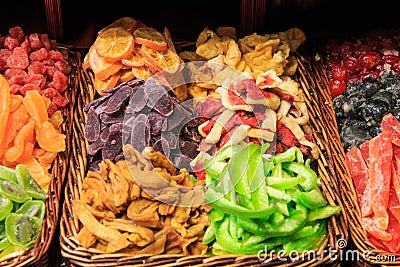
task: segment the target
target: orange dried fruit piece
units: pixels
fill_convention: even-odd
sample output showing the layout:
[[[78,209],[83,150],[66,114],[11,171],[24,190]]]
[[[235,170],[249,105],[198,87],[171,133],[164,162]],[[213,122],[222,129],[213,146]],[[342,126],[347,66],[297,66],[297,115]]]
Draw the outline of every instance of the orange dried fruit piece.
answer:
[[[134,67],[132,68],[132,72],[136,78],[140,79],[144,79],[146,80],[150,78],[152,74],[152,72],[149,68],[145,66],[140,66],[142,67]]]
[[[133,32],[136,28],[138,24],[138,21],[131,17],[121,17],[113,22],[109,25],[99,31],[98,34],[100,34],[104,31],[110,28],[115,27],[120,27],[128,31],[129,32]]]
[[[37,141],[40,147],[49,152],[60,152],[65,151],[66,146],[65,141],[66,136],[55,129],[54,125],[51,122],[47,121],[39,125],[38,124],[35,128]]]
[[[9,84],[5,77],[0,74],[0,144],[2,143],[6,129],[7,121],[10,111],[10,91]]]
[[[128,55],[128,57],[121,60],[122,64],[126,66],[132,67],[136,67],[143,66],[144,64],[144,59],[140,52],[140,48],[134,48],[134,49],[130,55]]]
[[[163,35],[157,30],[151,27],[145,26],[141,27],[137,27],[133,33],[133,37],[135,38],[135,42],[139,44],[145,45],[145,46],[158,51],[162,51],[167,49],[168,45]]]
[[[104,95],[100,92],[103,90],[108,88],[112,88],[116,86],[121,76],[120,72],[118,72],[114,74],[108,77],[108,78],[104,80],[98,79],[100,78],[95,77],[94,82],[94,87],[97,92],[101,95]]]
[[[121,83],[129,81],[135,78],[135,76],[132,70],[132,68],[128,68],[130,69],[126,69],[122,70],[119,72],[120,74],[119,80]]]
[[[159,51],[149,48],[144,45],[143,44],[140,51],[145,59],[145,65],[149,67],[154,73],[165,70],[171,73],[177,72],[182,66],[183,61],[177,53],[173,52],[173,50],[169,48],[163,51]]]
[[[123,64],[119,61],[111,62],[106,60],[98,55],[95,48],[92,46],[89,52],[89,58],[90,66],[96,77],[97,78],[101,80],[104,80],[116,73],[122,68]]]
[[[134,50],[135,41],[131,33],[121,27],[111,27],[101,32],[97,37],[94,43],[95,50],[99,56],[107,60],[112,61],[117,61],[127,57]]]

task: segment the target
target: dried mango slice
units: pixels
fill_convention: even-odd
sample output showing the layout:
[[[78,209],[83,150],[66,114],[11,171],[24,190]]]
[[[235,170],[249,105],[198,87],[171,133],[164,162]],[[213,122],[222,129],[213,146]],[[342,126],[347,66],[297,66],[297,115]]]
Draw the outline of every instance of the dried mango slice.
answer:
[[[22,103],[23,97],[24,96],[20,95],[11,94],[10,97],[10,113],[15,111],[15,110],[19,108],[19,107]]]

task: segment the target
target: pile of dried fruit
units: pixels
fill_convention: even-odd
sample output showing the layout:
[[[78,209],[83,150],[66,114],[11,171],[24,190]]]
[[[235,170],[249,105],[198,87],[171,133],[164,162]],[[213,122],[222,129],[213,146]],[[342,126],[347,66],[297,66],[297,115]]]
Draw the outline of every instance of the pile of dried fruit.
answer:
[[[49,40],[47,33],[40,34],[34,33],[26,35],[20,26],[16,26],[9,29],[9,34],[0,38],[0,72],[8,81],[10,85],[10,91],[12,94],[25,95],[27,91],[34,90],[51,100],[48,111],[50,117],[59,109],[66,106],[69,102],[62,94],[68,87],[69,80],[68,76],[71,71],[71,67],[68,61],[68,55],[58,50],[56,40]]]
[[[177,66],[183,62],[176,52],[167,29],[165,27],[163,34],[157,30],[129,17],[124,17],[115,21],[100,31],[95,41],[91,46],[89,51],[84,58],[83,67],[91,69],[95,76],[94,83],[94,87],[100,94],[103,89],[111,88],[135,78],[140,79],[147,79],[154,74],[164,70],[174,72],[178,70]],[[187,99],[186,86],[176,93],[179,100],[183,100]]]
[[[203,183],[192,183],[188,172],[184,169],[177,172],[175,167],[163,154],[148,147],[142,153],[126,144],[124,151],[127,158],[113,163],[107,158],[99,164],[100,170],[95,172],[89,171],[83,182],[80,199],[73,202],[73,211],[83,225],[78,234],[77,239],[80,245],[86,248],[91,248],[108,253],[116,252],[129,255],[140,254],[172,254],[195,255],[204,254],[208,248],[202,241],[206,227],[209,223],[208,214],[209,206],[198,204],[203,202],[203,196],[196,193],[192,188]]]
[[[87,120],[85,126],[85,137],[89,143],[88,152],[90,169],[98,169],[98,163],[103,160],[108,159],[115,162],[124,158],[122,147],[126,144],[130,144],[140,151],[149,146],[154,147],[157,151],[161,151],[171,159],[177,167],[190,169],[189,162],[196,157],[200,136],[197,130],[199,123],[196,118],[193,105],[184,105],[178,100],[173,91],[160,84],[156,84],[151,81],[146,82],[142,79],[132,79],[113,88],[103,90],[104,95],[89,103],[83,108],[87,114]]]
[[[400,59],[399,55],[400,43],[400,32],[395,30],[379,31],[369,32],[363,35],[356,36],[347,40],[341,40],[335,39],[328,42],[325,47],[324,54],[326,61],[326,65],[330,86],[332,96],[335,97],[342,94],[348,85],[355,81],[363,80],[367,77],[379,78],[382,72],[386,70],[392,70],[397,73],[400,73]]]
[[[10,94],[8,81],[0,74],[0,145],[0,160],[2,165],[13,168],[18,164],[24,164],[40,186],[47,191],[51,176],[48,172],[53,161],[59,152],[65,151],[66,145],[65,140],[66,136],[60,131],[60,126],[63,121],[61,111],[56,111],[50,118],[48,115],[48,108],[51,104],[51,100],[41,95],[35,90],[30,90],[25,93],[25,96]]]
[[[19,251],[23,251],[33,246],[37,240],[42,229],[42,222],[45,216],[46,209],[45,202],[48,196],[46,192],[37,184],[24,164],[18,164],[15,169],[0,166],[0,259],[11,253]]]

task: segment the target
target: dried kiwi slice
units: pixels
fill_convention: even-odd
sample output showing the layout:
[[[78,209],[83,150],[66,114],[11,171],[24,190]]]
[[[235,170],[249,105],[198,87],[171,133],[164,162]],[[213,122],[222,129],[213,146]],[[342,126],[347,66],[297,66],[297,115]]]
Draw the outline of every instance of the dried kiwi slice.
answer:
[[[30,173],[29,172],[25,165],[19,163],[16,167],[16,175],[18,182],[25,190],[28,196],[29,196],[36,199],[45,199],[49,196],[47,194],[34,179]]]
[[[0,221],[1,221],[12,211],[13,207],[13,201],[1,195],[0,196]]]
[[[7,217],[5,221],[6,229],[6,233],[7,237],[12,244],[17,246],[28,247],[32,245],[36,242],[41,231],[42,226],[41,221],[39,218],[23,214],[10,213]]]
[[[12,181],[4,180],[0,180],[0,194],[9,199],[15,202],[22,203],[26,201],[30,198],[22,187],[18,184]]]
[[[0,251],[2,251],[7,248],[7,247],[11,245],[11,244],[7,237],[4,237],[4,238],[0,240]]]
[[[45,213],[45,208],[46,210],[45,204],[43,200],[29,200],[25,202],[15,213],[19,214],[23,214],[28,215],[33,217],[37,217],[41,220],[43,220]]]
[[[16,171],[15,170],[4,166],[0,166],[0,179],[7,180],[9,180],[17,183]]]
[[[3,221],[0,221],[0,239],[2,239],[6,237],[5,226],[5,220],[1,220]]]

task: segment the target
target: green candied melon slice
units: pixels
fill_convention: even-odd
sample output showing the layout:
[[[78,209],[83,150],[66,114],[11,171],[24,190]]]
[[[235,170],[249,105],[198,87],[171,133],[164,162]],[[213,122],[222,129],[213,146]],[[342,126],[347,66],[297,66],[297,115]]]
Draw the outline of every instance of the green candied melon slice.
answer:
[[[29,172],[25,165],[19,163],[16,167],[16,175],[18,182],[25,190],[28,195],[29,196],[35,199],[45,199],[49,196],[47,194],[34,179],[30,173]]]
[[[2,166],[0,164],[0,179],[7,180],[9,180],[17,183],[16,171],[13,169],[8,167]]]
[[[30,198],[23,188],[23,187],[13,181],[3,180],[0,179],[0,194],[9,199],[15,202],[22,203],[26,201]]]
[[[15,213],[20,214],[24,214],[33,217],[37,217],[41,220],[43,220],[45,213],[46,208],[45,204],[43,200],[28,200],[21,206],[20,207]]]
[[[23,214],[10,213],[5,219],[6,231],[6,235],[9,240],[11,244],[23,247],[29,247],[33,245],[37,240],[41,231],[42,226],[41,221],[39,218]]]
[[[14,206],[12,201],[11,200],[7,198],[2,195],[0,195],[0,221],[1,221],[12,211],[13,207]]]

